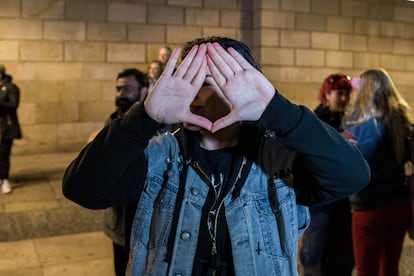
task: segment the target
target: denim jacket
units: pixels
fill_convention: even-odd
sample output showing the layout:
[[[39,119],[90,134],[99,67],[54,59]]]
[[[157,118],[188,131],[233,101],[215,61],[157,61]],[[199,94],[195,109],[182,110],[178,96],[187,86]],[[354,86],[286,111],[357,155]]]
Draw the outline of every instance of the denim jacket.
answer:
[[[238,197],[233,199],[230,191],[224,201],[226,218],[231,240],[235,271],[237,275],[297,275],[296,251],[299,237],[309,224],[310,218],[307,207],[296,204],[295,193],[291,185],[293,175],[285,174],[280,178],[280,171],[292,171],[291,167],[295,154],[277,142],[275,148],[263,147],[263,155],[258,160],[267,160],[265,165],[253,163]],[[202,208],[208,192],[208,187],[190,165],[185,180],[185,189],[170,264],[166,263],[167,246],[180,180],[180,176],[184,163],[176,138],[171,133],[154,138],[146,149],[148,164],[147,180],[137,208],[131,235],[131,254],[127,272],[131,275],[191,275],[198,237]],[[269,183],[269,175],[264,172],[267,167],[275,172]],[[278,150],[278,158],[273,160],[266,155]],[[163,180],[167,175],[167,181]]]

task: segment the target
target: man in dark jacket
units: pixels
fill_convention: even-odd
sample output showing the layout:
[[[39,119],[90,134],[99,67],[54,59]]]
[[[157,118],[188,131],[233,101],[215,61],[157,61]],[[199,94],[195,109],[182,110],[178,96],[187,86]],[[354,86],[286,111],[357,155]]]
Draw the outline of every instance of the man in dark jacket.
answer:
[[[109,236],[113,242],[114,266],[115,272],[117,276],[124,276],[128,260],[129,252],[130,233],[134,214],[135,214],[136,202],[132,201],[127,203],[115,205],[105,210],[104,221],[104,233]],[[124,117],[131,108],[144,100],[148,92],[148,79],[144,73],[134,68],[126,69],[118,73],[115,86],[116,90],[115,99],[116,111],[111,114],[105,125],[110,125],[111,121]]]
[[[12,188],[9,181],[10,161],[11,150],[14,139],[20,139],[22,136],[17,114],[17,109],[19,105],[20,93],[19,89],[12,81],[12,76],[6,74],[6,69],[4,65],[0,64],[0,179],[2,191],[5,195],[12,192]]]
[[[368,167],[358,150],[346,141],[333,129],[319,120],[306,108],[291,103],[278,92],[260,71],[249,49],[244,43],[230,38],[210,37],[189,42],[183,52],[183,60],[175,71],[175,66],[181,49],[174,50],[159,80],[144,102],[134,109],[122,120],[116,120],[100,132],[92,142],[88,144],[66,170],[63,181],[63,193],[72,200],[88,208],[104,208],[118,202],[138,200],[131,236],[131,250],[127,272],[133,275],[297,275],[297,240],[309,224],[309,212],[304,205],[340,199],[365,186],[370,176]],[[153,135],[166,124],[183,123],[184,128],[176,134]]]

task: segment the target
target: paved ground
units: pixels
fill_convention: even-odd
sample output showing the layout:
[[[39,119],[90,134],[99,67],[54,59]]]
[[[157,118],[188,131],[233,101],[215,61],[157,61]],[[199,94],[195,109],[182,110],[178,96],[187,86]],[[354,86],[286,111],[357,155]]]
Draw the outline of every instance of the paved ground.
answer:
[[[55,154],[48,154],[24,156],[12,156],[12,163],[11,178],[14,189],[13,193],[9,195],[0,195],[0,276],[21,275],[38,275],[42,276],[57,275],[101,275],[112,275],[110,241],[100,232],[102,220],[102,211],[84,209],[64,198],[61,192],[61,181],[64,170],[77,153],[57,153]],[[401,276],[414,276],[414,242],[407,239],[405,243],[401,261]],[[29,274],[27,269],[16,272],[22,265],[17,256],[28,251],[35,251],[36,266],[25,265],[31,269]],[[7,252],[14,251],[15,257],[7,259]],[[105,268],[105,273],[97,268]]]

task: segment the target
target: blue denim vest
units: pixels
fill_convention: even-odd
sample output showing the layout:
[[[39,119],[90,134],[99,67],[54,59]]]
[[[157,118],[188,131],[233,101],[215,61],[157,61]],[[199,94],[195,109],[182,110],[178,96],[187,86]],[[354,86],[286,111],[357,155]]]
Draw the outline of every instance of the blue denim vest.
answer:
[[[254,162],[238,197],[233,199],[230,192],[225,199],[225,214],[231,241],[236,275],[297,275],[297,257],[298,239],[310,222],[309,212],[307,207],[296,204],[295,192],[288,182],[292,181],[292,163],[295,155],[279,143],[268,141],[262,144],[262,156],[259,160],[260,166]],[[179,215],[177,228],[174,239],[173,252],[170,252],[171,262],[166,263],[167,247],[180,180],[183,162],[178,142],[174,136],[168,133],[153,138],[145,151],[148,162],[147,179],[137,207],[131,235],[131,250],[127,275],[191,275],[198,238],[202,208],[208,193],[208,187],[193,169],[189,165],[185,182],[183,201]],[[272,176],[264,172],[264,167],[273,172]]]

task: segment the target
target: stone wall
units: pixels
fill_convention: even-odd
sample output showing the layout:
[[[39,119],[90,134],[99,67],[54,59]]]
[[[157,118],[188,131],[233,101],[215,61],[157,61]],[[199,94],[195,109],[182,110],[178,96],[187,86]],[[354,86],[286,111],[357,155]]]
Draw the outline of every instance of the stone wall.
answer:
[[[92,131],[100,127],[113,108],[115,75],[125,67],[136,67],[145,71],[149,62],[157,56],[158,50],[164,43],[176,48],[186,41],[203,36],[218,35],[227,36],[245,41],[253,50],[265,74],[280,91],[292,101],[312,108],[317,104],[316,95],[320,84],[325,76],[338,70],[355,77],[368,68],[383,67],[391,74],[397,86],[410,103],[414,103],[414,3],[399,0],[198,0],[0,0],[0,59],[21,89],[21,105],[18,111],[22,125],[24,138],[15,142],[14,154],[20,154],[78,150],[82,147]]]

